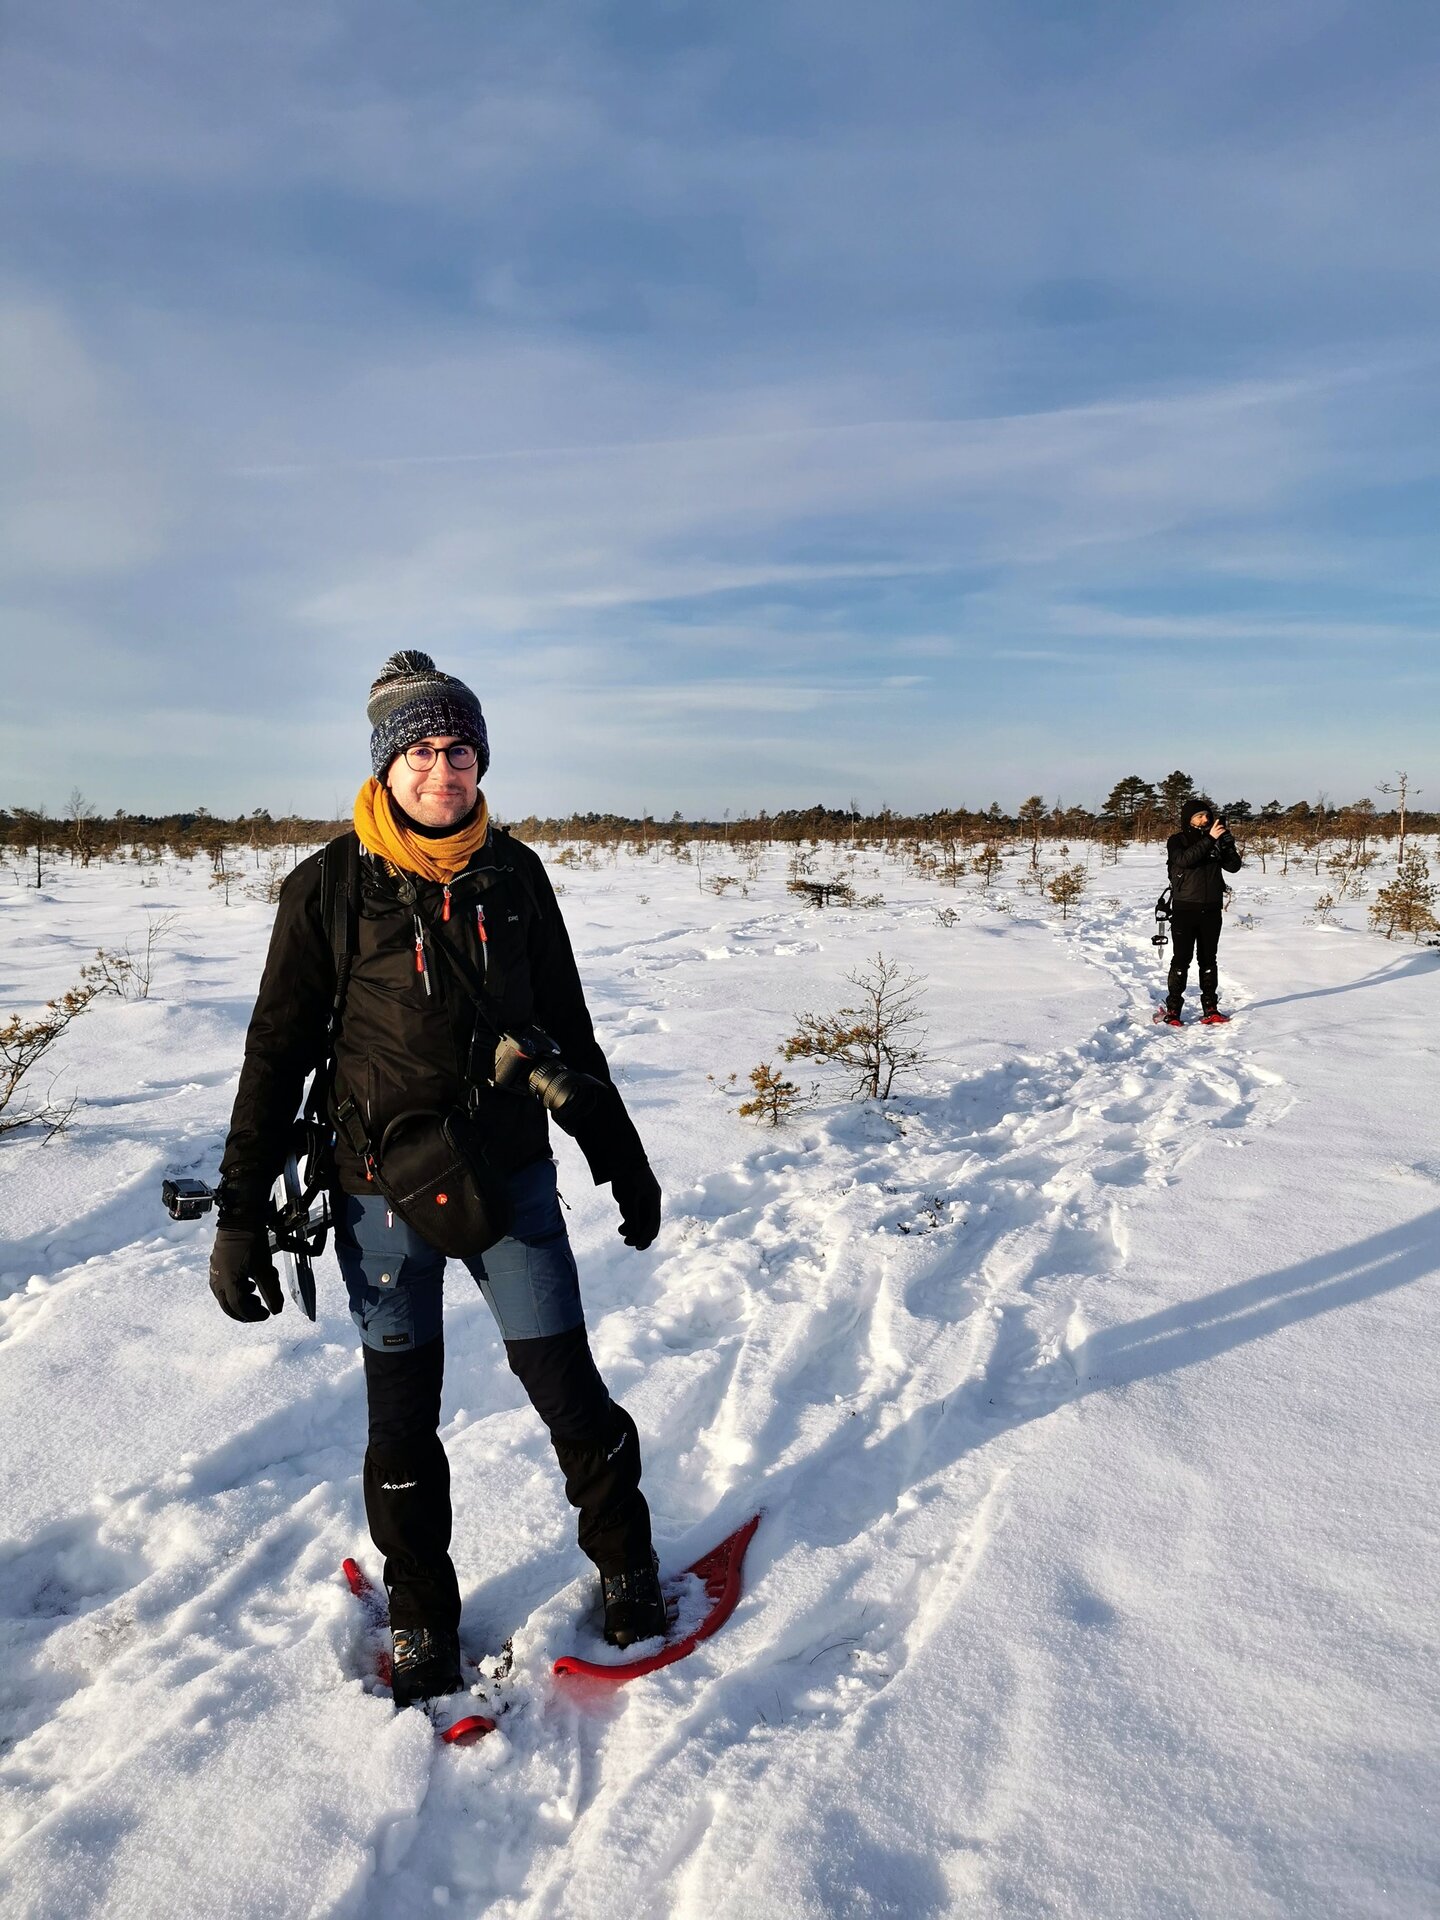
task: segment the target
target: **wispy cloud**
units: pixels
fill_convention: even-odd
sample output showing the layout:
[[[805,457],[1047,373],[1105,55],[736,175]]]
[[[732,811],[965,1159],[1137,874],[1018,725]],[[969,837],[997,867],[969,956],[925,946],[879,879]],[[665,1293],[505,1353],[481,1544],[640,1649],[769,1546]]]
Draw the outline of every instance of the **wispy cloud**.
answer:
[[[1353,647],[1400,645],[1440,646],[1440,618],[1420,623],[1278,618],[1259,612],[1226,615],[1173,613],[1139,615],[1111,608],[1061,605],[1050,608],[1048,619],[1054,631],[1116,640],[1236,642],[1254,646],[1293,648],[1322,646]]]
[[[562,755],[496,754],[520,805],[606,803],[623,775],[630,800],[737,801],[737,751],[768,742],[744,777],[762,799],[780,767],[899,803],[955,778],[1031,788],[1040,763],[1071,789],[1163,723],[1169,760],[1208,722],[1166,710],[1153,679],[1176,647],[1239,648],[1281,693],[1270,723],[1360,761],[1397,723],[1356,661],[1410,675],[1436,640],[1440,379],[1427,339],[1440,263],[1427,246],[1440,15],[1410,8],[1385,33],[1351,0],[1070,13],[794,0],[713,10],[492,7],[388,16],[327,0],[306,8],[16,3],[0,73],[0,151],[11,185],[0,223],[9,268],[0,317],[0,593],[7,687],[38,721],[96,702],[86,776],[124,802],[243,799],[295,773],[294,725],[337,743],[305,776],[321,805],[350,775],[341,710],[363,759],[363,689],[394,644],[425,644],[481,686],[499,744],[533,736],[537,700]],[[160,711],[135,690],[183,673],[245,758],[139,775],[131,747]],[[17,736],[10,777],[36,798],[75,779]],[[1226,723],[1233,756],[1279,749],[1250,714]],[[1435,723],[1416,702],[1402,720],[1411,759],[1435,751]],[[629,717],[641,756],[597,738]]]
[[[49,301],[0,301],[0,580],[16,585],[132,573],[155,561],[171,514],[153,440],[103,372],[64,312]]]

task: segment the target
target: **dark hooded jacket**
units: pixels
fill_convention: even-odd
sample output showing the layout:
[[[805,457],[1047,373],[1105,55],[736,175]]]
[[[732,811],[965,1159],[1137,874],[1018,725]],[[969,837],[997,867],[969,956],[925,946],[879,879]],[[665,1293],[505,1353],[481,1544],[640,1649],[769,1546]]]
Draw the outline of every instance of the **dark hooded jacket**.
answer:
[[[536,1022],[558,1043],[564,1063],[604,1082],[608,1091],[574,1133],[598,1184],[645,1161],[644,1148],[613,1084],[588,1012],[566,928],[545,869],[532,848],[494,829],[485,845],[447,889],[362,853],[358,932],[335,1046],[330,1115],[347,1096],[356,1103],[371,1143],[378,1143],[388,1122],[402,1112],[464,1106],[477,1088],[472,1108],[493,1163],[509,1172],[548,1156],[547,1112],[532,1095],[491,1085],[496,1029],[515,1031]],[[324,1060],[335,991],[334,953],[323,920],[320,853],[301,861],[282,889],[261,984],[247,1034],[245,1056],[221,1168],[230,1218],[262,1218],[273,1181],[283,1166],[306,1078]],[[348,1193],[370,1192],[358,1153],[342,1135],[335,1144],[338,1185]],[[477,1019],[477,985],[483,980],[488,1018]]]
[[[1225,891],[1224,874],[1238,872],[1243,863],[1232,835],[1227,831],[1216,840],[1208,828],[1198,829],[1186,826],[1170,837],[1166,847],[1173,910],[1192,911],[1210,908],[1223,908]]]

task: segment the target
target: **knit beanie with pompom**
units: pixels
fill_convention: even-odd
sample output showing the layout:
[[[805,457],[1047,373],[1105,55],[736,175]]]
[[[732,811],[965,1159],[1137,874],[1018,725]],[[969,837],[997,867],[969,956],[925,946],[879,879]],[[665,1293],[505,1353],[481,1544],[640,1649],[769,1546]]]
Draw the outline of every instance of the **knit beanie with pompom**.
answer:
[[[478,776],[483,779],[489,764],[488,735],[478,697],[459,679],[438,670],[428,653],[405,649],[388,658],[371,687],[366,713],[372,727],[371,744],[372,768],[379,781],[395,757],[422,739],[450,735],[476,745]]]

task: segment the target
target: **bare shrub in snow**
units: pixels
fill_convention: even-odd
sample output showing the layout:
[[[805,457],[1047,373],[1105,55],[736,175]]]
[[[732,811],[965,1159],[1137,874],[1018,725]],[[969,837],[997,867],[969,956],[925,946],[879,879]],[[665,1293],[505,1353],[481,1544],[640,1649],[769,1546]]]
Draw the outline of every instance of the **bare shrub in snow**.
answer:
[[[918,1071],[925,1063],[925,1031],[920,1027],[917,1004],[924,985],[920,979],[878,953],[872,963],[845,976],[859,991],[859,1004],[840,1008],[835,1014],[801,1013],[797,1030],[784,1045],[785,1060],[805,1058],[828,1062],[841,1068],[848,1081],[851,1098],[889,1098],[897,1075]]]
[[[1280,850],[1280,841],[1274,833],[1269,831],[1264,831],[1250,835],[1246,843],[1245,851],[1259,859],[1263,876],[1268,871],[1267,864],[1268,858],[1276,856]]]
[[[1327,858],[1325,865],[1334,885],[1334,893],[1337,904],[1343,902],[1347,897],[1360,899],[1368,890],[1365,876],[1376,863],[1377,855],[1361,846],[1348,846]]]
[[[41,1016],[27,1023],[19,1014],[0,1026],[0,1135],[36,1124],[46,1125],[50,1136],[61,1129],[74,1111],[75,1099],[64,1105],[52,1104],[48,1094],[35,1103],[21,1093],[22,1084],[78,1016],[84,1012],[101,989],[87,981],[48,1002]]]
[[[292,869],[282,851],[270,855],[255,879],[246,888],[249,897],[270,904],[278,903],[282,888]]]
[[[163,950],[166,939],[179,919],[179,914],[151,915],[147,923],[144,945],[138,948],[128,941],[122,949],[96,949],[95,960],[82,968],[82,979],[93,986],[96,995],[112,994],[124,1000],[143,1000],[149,997],[153,981],[154,967]]]
[[[83,795],[77,785],[72,789],[66,809],[67,831],[72,862],[77,860],[83,866],[89,865],[95,853],[96,809]]]
[[[1397,772],[1395,782],[1380,783],[1376,790],[1380,793],[1398,798],[1398,815],[1399,841],[1397,853],[1397,868],[1405,861],[1407,830],[1407,809],[1412,788],[1410,775],[1404,770]]]
[[[940,854],[939,877],[942,884],[956,886],[969,869],[967,860],[963,856],[960,845],[955,839],[944,834],[940,841]]]

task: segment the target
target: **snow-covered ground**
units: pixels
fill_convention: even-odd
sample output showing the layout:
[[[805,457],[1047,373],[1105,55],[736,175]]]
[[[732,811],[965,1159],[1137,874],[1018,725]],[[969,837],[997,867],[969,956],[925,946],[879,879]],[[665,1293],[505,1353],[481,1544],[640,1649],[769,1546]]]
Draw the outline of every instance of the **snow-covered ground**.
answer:
[[[148,1001],[97,1001],[59,1049],[62,1078],[84,1101],[67,1136],[0,1141],[0,1911],[10,1916],[651,1916],[1427,1916],[1440,1910],[1437,1362],[1440,1358],[1440,1150],[1435,1109],[1439,953],[1305,920],[1316,882],[1243,872],[1221,953],[1230,1028],[1155,1029],[1154,852],[1100,868],[1069,927],[1016,888],[1017,859],[987,897],[860,861],[856,883],[885,906],[815,914],[787,896],[780,852],[748,888],[718,899],[673,859],[554,867],[601,1034],[667,1191],[667,1226],[648,1255],[629,1253],[569,1141],[557,1146],[597,1356],[641,1428],[662,1559],[677,1569],[758,1507],[764,1512],[733,1621],[685,1663],[616,1693],[554,1682],[549,1665],[581,1632],[591,1592],[552,1459],[469,1279],[451,1282],[445,1410],[468,1645],[516,1653],[500,1733],[457,1750],[367,1688],[363,1618],[338,1573],[347,1552],[378,1573],[362,1520],[362,1375],[333,1260],[322,1262],[320,1315],[240,1328],[220,1315],[204,1280],[210,1228],[169,1223],[157,1196],[163,1173],[214,1171],[271,909],[221,903],[198,868],[58,870],[42,892],[0,885],[0,1010],[33,1006],[160,911],[182,916]],[[777,1133],[740,1121],[725,1080],[775,1053],[799,1009],[840,1005],[846,971],[880,949],[926,977],[931,1065],[885,1110],[825,1093]]]

